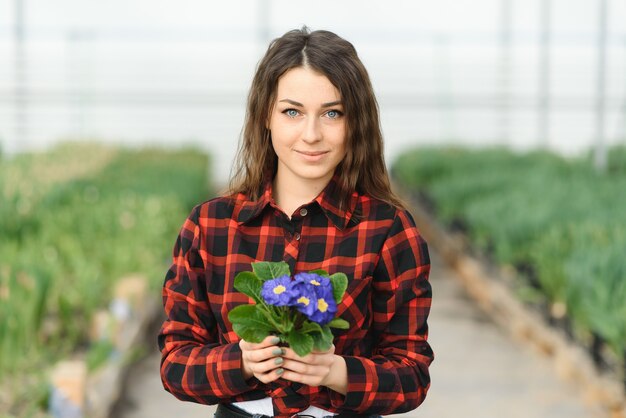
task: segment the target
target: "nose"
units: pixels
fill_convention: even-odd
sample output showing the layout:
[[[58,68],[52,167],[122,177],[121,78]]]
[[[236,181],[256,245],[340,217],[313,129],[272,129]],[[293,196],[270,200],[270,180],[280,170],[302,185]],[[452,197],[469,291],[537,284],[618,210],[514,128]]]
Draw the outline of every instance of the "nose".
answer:
[[[302,134],[302,140],[307,143],[312,143],[320,141],[322,138],[320,123],[319,119],[315,117],[307,118],[303,133]]]

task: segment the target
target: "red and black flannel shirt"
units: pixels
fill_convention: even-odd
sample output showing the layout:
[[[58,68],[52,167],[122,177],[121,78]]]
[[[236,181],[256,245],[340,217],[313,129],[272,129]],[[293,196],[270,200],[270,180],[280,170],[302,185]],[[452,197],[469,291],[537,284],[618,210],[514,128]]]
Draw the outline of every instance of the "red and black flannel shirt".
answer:
[[[216,198],[195,207],[181,229],[173,251],[173,263],[165,278],[163,297],[166,318],[159,335],[159,346],[162,352],[161,375],[164,387],[179,399],[207,404],[226,403],[271,397],[276,416],[289,416],[313,405],[334,412],[345,410],[361,413],[384,414],[398,413],[414,409],[423,401],[430,384],[428,368],[433,359],[433,353],[427,341],[427,319],[431,304],[431,287],[428,280],[430,265],[427,245],[419,234],[409,213],[364,195],[353,194],[348,210],[338,209],[337,186],[334,178],[317,198],[297,210],[290,219],[273,202],[270,182],[259,200],[251,201],[244,195]],[[251,261],[282,261],[289,263],[292,273],[317,269],[345,273],[349,280],[347,292],[338,309],[338,315],[350,323],[350,330],[334,330],[335,352],[346,359],[348,374],[348,392],[345,396],[324,387],[313,387],[281,380],[266,385],[255,379],[243,380],[239,340],[227,318],[228,312],[237,305],[251,303],[251,299],[232,288],[236,273],[251,270]]]

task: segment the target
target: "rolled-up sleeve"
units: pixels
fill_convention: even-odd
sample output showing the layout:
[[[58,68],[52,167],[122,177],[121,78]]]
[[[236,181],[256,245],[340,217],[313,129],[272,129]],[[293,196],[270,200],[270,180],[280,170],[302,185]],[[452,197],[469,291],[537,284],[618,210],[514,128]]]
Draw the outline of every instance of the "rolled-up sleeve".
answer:
[[[200,209],[196,207],[184,223],[174,246],[172,264],[166,275],[162,293],[166,318],[159,333],[158,342],[162,355],[160,372],[164,388],[179,399],[206,404],[213,404],[254,389],[244,378],[241,369],[241,351],[237,343],[219,345],[216,322],[209,308],[206,287],[206,271],[205,260],[202,256],[202,236],[200,231],[198,218]]]
[[[364,413],[391,414],[413,410],[423,402],[430,385],[429,366],[434,358],[428,339],[427,320],[431,305],[432,293],[429,281],[430,262],[426,243],[421,237],[410,214],[405,211],[398,211],[382,248],[374,273],[372,287],[373,330],[377,344],[371,357],[345,356],[348,374],[348,387],[346,396],[330,391],[331,401],[334,407]]]

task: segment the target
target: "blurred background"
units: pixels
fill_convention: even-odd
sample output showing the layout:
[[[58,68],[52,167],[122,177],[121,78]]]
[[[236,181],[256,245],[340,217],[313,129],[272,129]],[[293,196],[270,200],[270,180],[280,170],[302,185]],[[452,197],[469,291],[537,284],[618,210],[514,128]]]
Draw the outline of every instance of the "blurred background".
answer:
[[[301,25],[332,30],[353,42],[370,72],[380,103],[389,159],[395,158],[406,145],[429,144],[507,145],[517,149],[546,148],[569,154],[587,150],[599,142],[609,144],[625,140],[626,132],[626,37],[625,32],[626,4],[619,0],[592,0],[368,1],[341,1],[328,6],[312,2],[300,4],[278,0],[238,0],[218,3],[190,0],[175,5],[167,1],[85,1],[1,0],[0,9],[0,140],[5,154],[48,147],[59,140],[88,139],[129,144],[197,145],[216,155],[215,175],[225,180],[241,128],[246,94],[255,68],[270,39]]]
[[[387,162],[397,184],[423,204],[440,223],[467,237],[470,246],[495,264],[521,276],[516,295],[589,352],[597,367],[626,381],[626,260],[626,34],[626,2],[622,0],[440,0],[305,2],[278,0],[232,0],[227,2],[144,0],[0,0],[0,416],[45,416],[54,398],[48,371],[60,358],[83,358],[90,373],[121,351],[112,325],[129,317],[118,301],[134,291],[124,290],[126,276],[145,277],[148,294],[156,301],[178,229],[194,205],[212,196],[227,181],[243,123],[246,97],[254,71],[270,40],[300,26],[333,31],[353,43],[370,74],[380,106]],[[441,300],[433,315],[435,351],[441,356],[434,367],[443,380],[424,416],[459,416],[458,406],[467,417],[501,416],[515,409],[536,417],[592,416],[577,404],[577,395],[549,379],[550,365],[527,362],[515,344],[492,336],[494,331],[456,290],[444,295],[455,274],[438,263],[433,278],[441,283]],[[155,364],[149,363],[145,379],[135,384],[163,397]],[[485,409],[476,375],[493,387],[490,410]],[[468,357],[466,336],[474,346],[486,343],[481,361]],[[157,415],[164,407],[150,398]],[[528,389],[543,381],[540,392]],[[467,403],[449,403],[449,396]]]

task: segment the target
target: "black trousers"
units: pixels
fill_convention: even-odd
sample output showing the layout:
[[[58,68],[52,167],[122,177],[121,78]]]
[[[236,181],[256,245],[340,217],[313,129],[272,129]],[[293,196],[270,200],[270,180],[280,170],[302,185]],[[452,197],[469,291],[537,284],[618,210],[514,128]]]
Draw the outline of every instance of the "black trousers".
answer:
[[[214,418],[273,418],[268,416],[259,414],[251,414],[232,405],[226,404],[219,404],[215,413]],[[379,415],[366,415],[349,412],[342,412],[334,416],[334,418],[379,418]],[[299,414],[295,417],[310,418],[315,418],[305,414]]]

